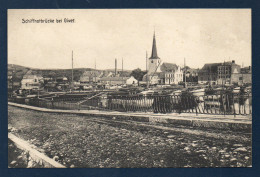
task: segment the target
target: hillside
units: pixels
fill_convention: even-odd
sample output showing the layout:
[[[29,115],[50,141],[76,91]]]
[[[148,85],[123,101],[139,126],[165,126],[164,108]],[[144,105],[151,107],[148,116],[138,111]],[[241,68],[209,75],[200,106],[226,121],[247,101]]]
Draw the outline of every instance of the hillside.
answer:
[[[29,70],[33,70],[36,74],[42,75],[44,77],[53,77],[51,78],[60,77],[67,77],[70,82],[72,76],[72,72],[71,69],[41,69],[26,67],[18,65],[12,64],[8,64],[8,75],[13,75],[14,80],[19,82],[22,78]],[[75,68],[73,71],[74,81],[79,80],[81,75],[86,71],[92,71],[96,69],[90,68]],[[131,71],[129,70],[124,70],[124,74],[122,75],[126,76],[130,75]],[[109,69],[105,70],[97,70],[99,71],[110,72],[114,72],[114,69]],[[122,70],[117,70],[120,71]]]

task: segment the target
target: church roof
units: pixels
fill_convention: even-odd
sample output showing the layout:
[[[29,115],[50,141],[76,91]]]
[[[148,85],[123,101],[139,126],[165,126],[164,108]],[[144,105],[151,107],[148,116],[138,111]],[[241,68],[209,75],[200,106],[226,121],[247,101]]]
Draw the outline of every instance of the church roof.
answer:
[[[148,59],[158,59],[159,58],[157,54],[157,50],[156,43],[155,35],[154,33],[153,40],[152,53],[150,58]]]

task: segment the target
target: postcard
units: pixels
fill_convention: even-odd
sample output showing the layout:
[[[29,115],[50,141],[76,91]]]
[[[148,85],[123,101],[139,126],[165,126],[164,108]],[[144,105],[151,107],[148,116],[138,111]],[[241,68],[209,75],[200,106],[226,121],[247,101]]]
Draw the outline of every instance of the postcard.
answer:
[[[227,167],[252,167],[252,75],[251,32],[251,9],[8,9],[8,164],[8,168],[166,168]]]

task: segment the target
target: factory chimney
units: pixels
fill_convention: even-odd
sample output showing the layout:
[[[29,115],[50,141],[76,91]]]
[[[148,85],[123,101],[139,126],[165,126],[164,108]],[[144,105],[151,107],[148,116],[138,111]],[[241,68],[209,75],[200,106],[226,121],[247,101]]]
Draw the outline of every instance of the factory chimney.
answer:
[[[115,59],[115,77],[117,74],[117,59]]]

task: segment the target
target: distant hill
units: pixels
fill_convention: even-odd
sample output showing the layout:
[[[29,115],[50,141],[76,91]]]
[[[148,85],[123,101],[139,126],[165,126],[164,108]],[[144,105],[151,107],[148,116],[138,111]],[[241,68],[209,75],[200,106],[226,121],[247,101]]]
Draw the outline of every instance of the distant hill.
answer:
[[[44,77],[51,77],[55,78],[56,77],[67,77],[69,81],[71,80],[72,76],[72,70],[70,69],[40,69],[27,67],[19,65],[12,64],[8,64],[8,75],[13,75],[14,80],[19,81],[21,81],[23,77],[29,70],[33,70],[34,72],[43,76]],[[79,80],[81,75],[86,71],[92,71],[96,69],[90,68],[74,68],[73,71],[74,81]],[[130,75],[131,71],[129,70],[124,70],[124,75],[126,76]],[[108,69],[104,70],[99,70],[97,71],[114,72],[114,69]],[[118,71],[121,71],[119,68]]]
[[[114,72],[116,70],[114,69],[105,69],[104,71]],[[133,70],[125,70],[125,69],[122,71],[126,72],[131,72]],[[121,69],[117,69],[117,71],[121,71],[123,70]]]
[[[12,64],[8,64],[8,75],[13,75],[13,81],[20,82],[22,79],[24,75],[24,74],[28,73],[26,72],[29,71],[31,68],[18,65]]]

